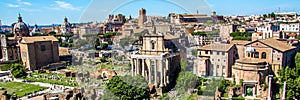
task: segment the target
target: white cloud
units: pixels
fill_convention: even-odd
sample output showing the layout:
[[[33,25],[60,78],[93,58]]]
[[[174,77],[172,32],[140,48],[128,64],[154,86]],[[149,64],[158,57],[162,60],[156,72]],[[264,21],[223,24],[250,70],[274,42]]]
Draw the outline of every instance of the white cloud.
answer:
[[[29,2],[22,2],[22,4],[30,6],[33,5]]]
[[[59,7],[59,8],[73,10],[80,10],[80,8],[76,7],[75,7],[71,4],[66,2],[60,1],[55,1],[55,2]]]
[[[6,5],[9,7],[15,8],[20,7],[19,5],[11,4]]]
[[[16,0],[16,3],[14,4],[7,4],[8,7],[16,8],[19,7],[29,6],[33,5],[29,2],[25,2],[21,0]]]

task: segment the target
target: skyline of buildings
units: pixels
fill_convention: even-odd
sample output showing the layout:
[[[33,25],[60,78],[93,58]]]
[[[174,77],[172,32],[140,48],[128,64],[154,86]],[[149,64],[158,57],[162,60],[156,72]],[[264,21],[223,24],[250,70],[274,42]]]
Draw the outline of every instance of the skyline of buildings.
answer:
[[[282,98],[276,96],[285,93],[274,89],[275,82],[271,77],[278,76],[277,72],[289,66],[293,67],[293,58],[300,49],[299,37],[300,21],[300,15],[296,13],[282,13],[268,14],[257,16],[227,16],[219,15],[214,10],[208,14],[204,14],[197,10],[196,13],[189,14],[181,13],[171,13],[168,17],[160,16],[152,16],[148,8],[141,7],[138,13],[139,18],[119,14],[109,15],[103,23],[99,23],[95,22],[91,23],[75,24],[68,20],[68,15],[62,21],[61,26],[52,26],[39,30],[38,26],[31,28],[23,20],[21,14],[17,17],[18,21],[11,24],[11,29],[0,35],[2,56],[1,62],[22,60],[22,65],[28,70],[52,70],[66,67],[66,69],[71,68],[66,64],[70,64],[75,68],[68,69],[78,73],[76,78],[82,82],[90,82],[91,76],[86,81],[78,78],[83,75],[80,70],[74,69],[83,67],[96,69],[86,72],[89,77],[91,72],[97,72],[98,66],[102,69],[102,64],[114,66],[111,69],[115,70],[118,76],[128,75],[135,76],[142,75],[148,82],[148,86],[152,95],[149,97],[156,97],[170,91],[179,91],[179,88],[173,88],[173,84],[180,84],[174,80],[179,78],[181,72],[189,72],[195,74],[199,77],[210,78],[223,78],[234,85],[227,86],[229,90],[212,89],[215,100],[221,100],[224,96],[233,97],[242,97],[248,99],[261,99]],[[105,97],[101,93],[109,93],[101,90],[92,90],[95,96],[85,95],[92,97]],[[108,78],[108,72],[102,72],[101,77]],[[123,65],[120,69],[115,66]],[[124,66],[128,67],[124,71]],[[193,83],[188,83],[188,85],[193,85]],[[17,2],[26,2],[19,0]],[[205,87],[204,90],[210,89]],[[197,89],[193,87],[189,89]],[[89,94],[92,92],[84,92]]]
[[[36,1],[34,2],[26,0],[5,0],[1,2],[0,1],[0,5],[5,8],[0,10],[6,16],[0,16],[0,20],[2,20],[3,25],[9,25],[14,21],[12,17],[17,15],[17,13],[21,13],[26,20],[27,18],[27,23],[31,24],[46,25],[60,23],[64,17],[68,17],[71,22],[79,23],[80,22],[93,22],[91,21],[103,22],[109,14],[117,14],[121,13],[126,16],[126,17],[130,15],[135,18],[139,16],[135,12],[142,7],[148,10],[148,15],[155,15],[166,16],[170,13],[196,13],[197,10],[200,10],[199,13],[209,14],[212,10],[218,12],[218,14],[227,16],[228,15],[254,15],[275,12],[279,11],[284,12],[295,12],[299,13],[300,8],[296,5],[298,1],[294,0],[282,2],[272,1],[268,0],[262,1],[237,1],[227,0],[223,2],[216,1],[212,0],[201,0],[189,2],[183,2],[179,0],[172,1],[166,0],[159,0],[155,1],[145,0],[142,3],[140,0],[134,1],[129,0],[117,2],[113,1],[108,1],[104,2],[87,0],[72,1],[68,0],[56,1]],[[100,3],[105,6],[98,7],[92,7],[99,4]],[[193,6],[187,7],[190,5],[194,5],[194,3],[200,4],[197,6]],[[165,5],[157,8],[153,5]],[[256,7],[249,6],[252,5],[256,5]],[[227,5],[229,5],[236,5],[233,7]],[[152,5],[146,5],[144,4],[154,4]],[[235,10],[235,8],[239,8],[239,10]],[[110,4],[106,6],[105,3]],[[95,10],[97,9],[103,9],[101,10]],[[98,13],[94,12],[97,11]]]

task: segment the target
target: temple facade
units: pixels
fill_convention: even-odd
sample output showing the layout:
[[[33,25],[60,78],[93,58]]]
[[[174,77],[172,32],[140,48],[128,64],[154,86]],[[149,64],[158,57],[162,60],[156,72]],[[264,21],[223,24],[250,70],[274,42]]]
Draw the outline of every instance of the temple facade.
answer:
[[[142,38],[142,48],[138,51],[132,54],[131,57],[131,71],[132,76],[141,75],[148,81],[149,86],[154,87],[155,90],[159,95],[166,91],[170,89],[175,85],[176,77],[180,69],[180,54],[177,48],[173,42],[172,43],[172,39],[167,39],[167,35],[161,34],[160,33],[156,34],[155,32],[151,34],[146,33]]]

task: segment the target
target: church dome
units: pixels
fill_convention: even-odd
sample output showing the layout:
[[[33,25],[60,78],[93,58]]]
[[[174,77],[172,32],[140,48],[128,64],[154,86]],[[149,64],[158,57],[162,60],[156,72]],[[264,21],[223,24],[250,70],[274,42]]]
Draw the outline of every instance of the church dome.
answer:
[[[14,30],[19,29],[19,30],[23,30],[28,29],[27,25],[23,22],[19,22],[14,25]]]
[[[29,29],[27,25],[25,25],[27,24],[23,22],[22,19],[21,15],[19,13],[18,22],[13,24],[12,27],[13,25],[13,33],[18,36],[20,36],[21,33],[22,35],[23,36],[28,36],[29,34]]]

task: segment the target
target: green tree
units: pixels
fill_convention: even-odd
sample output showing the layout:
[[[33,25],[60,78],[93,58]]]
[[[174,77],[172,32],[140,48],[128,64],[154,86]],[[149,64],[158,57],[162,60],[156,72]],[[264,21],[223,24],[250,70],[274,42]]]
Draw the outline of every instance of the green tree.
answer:
[[[204,87],[202,95],[207,96],[214,96],[215,94],[216,88],[220,85],[221,81],[222,80],[216,79],[212,78],[214,79],[209,79],[207,85],[205,85],[205,89]]]
[[[233,32],[229,34],[231,35],[229,36],[233,37],[233,40],[245,40],[250,41],[251,39],[252,38],[248,38],[252,36],[252,33],[248,32]]]
[[[20,64],[14,64],[10,65],[12,66],[12,71],[11,72],[15,78],[27,77],[25,76],[27,76],[26,69]]]
[[[278,71],[278,76],[274,78],[277,79],[278,79],[279,83],[280,81],[280,86],[283,87],[283,83],[286,82],[286,98],[287,100],[294,99],[294,98],[299,99],[300,93],[299,95],[300,85],[300,74],[299,76],[300,68],[300,53],[297,53],[295,57],[294,56],[295,63],[294,65],[293,63],[291,67],[288,66],[283,69]]]
[[[134,33],[134,36],[138,37],[143,35],[141,34],[143,33]]]
[[[220,84],[219,85],[218,89],[222,94],[222,95],[226,93],[227,93],[228,89],[229,85],[230,87],[230,82],[228,80],[222,79]]]
[[[196,32],[193,32],[192,35],[197,35],[204,36],[208,35],[204,32],[198,32],[200,31]]]
[[[36,33],[31,36],[47,36],[47,34],[37,33]]]
[[[74,46],[75,48],[79,48],[88,44],[88,41],[81,39],[79,40],[78,40],[74,42]]]
[[[119,45],[124,48],[126,46],[130,46],[128,45],[132,43],[137,41],[139,40],[131,37],[125,37],[121,39],[120,40]]]
[[[113,100],[117,99],[124,100],[136,100],[149,99],[150,97],[150,92],[147,81],[141,76],[140,75],[136,76],[130,76],[126,75],[128,76],[115,76],[111,79],[109,81],[106,85],[106,92],[103,97],[102,99],[105,100]]]
[[[207,25],[213,25],[215,23],[211,20],[206,20],[208,21],[203,24]]]
[[[269,15],[271,18],[275,18],[276,16],[274,12],[273,12]]]
[[[196,87],[197,81],[197,77],[194,73],[193,75],[193,72],[185,71],[181,71],[183,72],[180,72],[178,77],[176,81],[176,85],[175,87],[179,94],[183,94],[185,93],[190,89],[194,89]]]
[[[5,33],[6,37],[13,37],[15,35],[11,33],[6,33],[6,35]]]
[[[72,34],[64,34],[61,36],[66,37],[70,37],[74,36],[73,32]]]
[[[205,84],[207,81],[207,79],[200,77],[198,77],[197,82],[197,86],[198,92],[197,93],[198,95],[202,95],[203,93],[203,86],[207,85]]]
[[[109,40],[107,41],[109,45],[112,45],[113,43],[113,41]]]
[[[180,61],[181,70],[184,71],[188,70],[188,66],[187,61],[186,61],[182,59]]]
[[[191,51],[193,56],[197,57],[198,53],[199,52],[195,49]]]
[[[102,43],[101,44],[100,43],[101,49],[105,49],[109,46],[108,45],[107,43]]]
[[[55,31],[52,31],[47,34],[54,35],[57,33]]]

